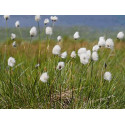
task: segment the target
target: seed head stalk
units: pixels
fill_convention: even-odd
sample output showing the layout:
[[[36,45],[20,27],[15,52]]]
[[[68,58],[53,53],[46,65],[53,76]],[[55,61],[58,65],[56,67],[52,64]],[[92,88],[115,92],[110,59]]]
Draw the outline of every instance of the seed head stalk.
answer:
[[[21,40],[23,40],[22,33],[20,27],[18,27],[19,32],[20,34]]]
[[[41,40],[40,33],[40,29],[39,20],[37,23],[38,27],[39,38],[39,42]]]
[[[93,60],[91,58],[91,79],[93,76]]]
[[[44,39],[45,27],[45,25],[44,25],[41,36],[42,36],[43,41]],[[40,39],[39,50],[39,55],[42,47],[41,37]],[[40,34],[40,29],[39,32]]]
[[[19,26],[18,29],[20,34],[21,40],[23,40],[22,31],[21,33],[21,28]],[[23,43],[24,48],[25,50],[25,45]]]
[[[4,55],[3,64],[3,68],[4,68],[6,57],[6,44],[5,47]]]
[[[55,22],[53,20],[52,23],[52,30],[54,34],[54,26]],[[51,37],[49,38],[52,38],[52,34]]]
[[[9,34],[8,31],[8,24],[6,19],[6,39],[8,43]]]
[[[72,108],[74,108],[74,104],[73,106],[74,100],[74,87],[73,78],[73,74],[71,72],[71,82],[72,80],[71,87],[72,93],[71,98]],[[74,68],[74,59],[71,63],[71,69]]]
[[[42,43],[40,35],[41,34],[43,41],[44,39],[45,26],[44,26],[42,31],[42,35],[40,32],[40,28],[37,29],[39,29],[39,59],[41,59],[41,55]],[[39,27],[39,21],[38,23],[38,27]],[[48,39],[48,38],[47,37],[47,39]]]
[[[60,79],[60,87],[59,85],[60,93],[60,110],[62,107],[62,84]],[[61,80],[61,70],[59,73],[59,77]]]
[[[112,53],[112,50],[111,50],[108,56],[104,62],[103,67],[102,65],[101,76],[101,82],[102,84],[103,77],[103,73],[106,71],[107,65],[108,60]],[[103,54],[105,55],[105,54],[107,51]]]
[[[74,51],[76,51],[76,44],[78,41],[78,39],[74,39]]]
[[[30,45],[32,42],[32,35],[30,38]]]

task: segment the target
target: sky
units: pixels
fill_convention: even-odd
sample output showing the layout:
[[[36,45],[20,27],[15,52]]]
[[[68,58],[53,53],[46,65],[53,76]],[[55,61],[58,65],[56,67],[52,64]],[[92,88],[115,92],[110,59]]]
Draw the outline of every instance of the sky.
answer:
[[[57,15],[58,17],[58,21],[56,23],[57,26],[84,26],[100,28],[125,28],[125,16],[123,15],[119,16],[121,15]],[[15,27],[15,23],[18,19],[20,21],[21,27],[27,27],[36,26],[37,24],[34,19],[34,15],[11,15],[9,20],[8,21],[8,26],[11,27]],[[1,16],[0,14],[0,27],[5,27],[6,24],[4,19],[2,14]],[[42,16],[41,14],[41,19],[40,24],[42,27],[43,23],[43,22],[45,18],[49,18],[50,20],[50,15],[44,15]],[[50,23],[49,25],[51,25]]]

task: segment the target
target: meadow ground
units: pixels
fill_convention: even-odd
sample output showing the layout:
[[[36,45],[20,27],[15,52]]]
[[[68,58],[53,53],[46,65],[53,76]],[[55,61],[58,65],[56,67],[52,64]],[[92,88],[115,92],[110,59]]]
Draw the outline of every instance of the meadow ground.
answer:
[[[0,108],[17,108],[15,109],[24,108],[40,108],[45,109],[52,108],[56,109],[61,108],[73,108],[77,109],[98,108],[108,108],[112,109],[117,108],[125,108],[125,42],[119,42],[114,39],[115,45],[114,49],[111,53],[111,49],[101,48],[98,53],[99,55],[99,60],[93,63],[93,70],[92,67],[92,63],[91,61],[86,65],[81,64],[78,55],[75,59],[71,59],[70,55],[74,48],[74,43],[77,51],[80,47],[85,47],[88,49],[92,49],[93,45],[97,44],[97,41],[93,42],[88,42],[84,40],[80,40],[75,43],[73,39],[66,38],[62,42],[58,43],[54,41],[50,41],[50,46],[49,51],[50,52],[46,53],[46,42],[32,41],[32,43],[24,42],[22,43],[18,42],[17,47],[13,49],[12,44],[1,43],[0,48]],[[62,48],[61,52],[67,51],[68,55],[66,59],[63,59],[57,56],[52,55],[52,49],[56,44],[60,44],[61,48]],[[48,82],[44,83],[40,81],[40,75],[44,72],[48,72],[49,78]],[[8,67],[8,57],[14,57],[16,61],[16,65],[12,68]],[[110,82],[104,80],[103,76],[106,71],[110,71],[112,75],[112,79]],[[65,68],[60,71],[59,72],[56,68],[59,61],[65,61]],[[41,51],[39,55],[39,45],[41,45]],[[36,67],[39,62],[40,66]]]

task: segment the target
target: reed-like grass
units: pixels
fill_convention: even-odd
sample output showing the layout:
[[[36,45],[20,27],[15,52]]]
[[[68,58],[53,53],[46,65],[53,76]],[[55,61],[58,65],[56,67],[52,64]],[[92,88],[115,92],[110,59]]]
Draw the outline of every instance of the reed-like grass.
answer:
[[[4,43],[0,45],[0,108],[43,108],[45,109],[52,108],[56,109],[61,108],[73,108],[78,109],[99,108],[125,108],[125,42],[115,42],[115,47],[113,51],[110,56],[109,56],[110,50],[105,48],[101,48],[98,53],[99,55],[99,59],[97,62],[93,62],[93,66],[92,75],[91,74],[91,62],[86,65],[82,65],[78,56],[74,59],[71,59],[70,54],[74,50],[73,39],[66,39],[61,43],[62,51],[68,51],[68,57],[65,59],[61,59],[60,57],[52,55],[52,48],[58,43],[54,41],[50,40],[50,46],[49,51],[47,54],[47,59],[45,54],[46,44],[44,40],[41,47],[40,56],[39,55],[39,41],[34,42],[30,43],[25,42],[21,43],[20,40],[16,40],[17,42],[17,47],[13,48],[10,40],[9,44]],[[80,47],[85,47],[88,49],[92,49],[92,46],[96,44],[95,42],[91,43],[84,41],[78,41],[75,46],[77,51]],[[49,78],[48,83],[43,83],[39,80],[40,76],[44,72],[48,72]],[[103,76],[105,71],[110,71],[112,74],[112,79],[110,82],[104,81]],[[7,61],[10,56],[14,57],[16,61],[16,65],[12,68],[8,67]],[[65,61],[65,68],[60,71],[57,70],[56,67],[59,61]],[[106,62],[107,66],[105,70],[104,66],[104,62]],[[39,63],[41,65],[38,67],[34,67]],[[108,56],[110,57],[107,59]]]

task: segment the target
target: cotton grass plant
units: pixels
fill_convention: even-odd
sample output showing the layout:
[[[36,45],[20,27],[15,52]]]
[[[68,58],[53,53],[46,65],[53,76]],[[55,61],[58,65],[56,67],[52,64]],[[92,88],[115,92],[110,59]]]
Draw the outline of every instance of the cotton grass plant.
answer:
[[[9,21],[10,15],[4,15],[4,18],[6,22],[6,35],[7,33],[6,38],[8,42],[9,35],[8,28],[8,21],[7,23],[8,19]]]
[[[78,109],[83,108],[124,108],[124,72],[124,43],[118,43],[110,38],[106,39],[103,37],[97,38],[96,42],[91,43],[87,42],[82,42],[82,44],[77,40],[81,38],[80,37],[78,32],[75,33],[72,39],[68,39],[67,41],[62,37],[58,37],[56,41],[52,41],[51,35],[53,34],[53,28],[49,26],[46,26],[45,33],[48,38],[45,42],[41,42],[41,49],[39,58],[38,59],[39,51],[39,44],[33,42],[32,38],[37,36],[37,31],[39,32],[36,27],[32,27],[30,31],[30,45],[28,49],[23,49],[22,45],[18,45],[18,50],[13,48],[17,46],[14,35],[12,35],[12,41],[11,46],[7,44],[6,49],[7,49],[6,54],[4,54],[5,50],[2,45],[0,51],[1,58],[0,63],[0,70],[1,68],[0,77],[1,75],[0,84],[0,108],[44,108],[42,109],[52,108],[56,109],[61,108],[61,109],[65,108],[69,109],[70,108]],[[54,23],[57,21],[58,17],[51,17],[52,22]],[[62,47],[58,43],[63,39]],[[44,24],[47,25],[49,21],[44,22]],[[35,21],[40,21],[37,17]],[[76,40],[75,45],[75,49],[74,46],[74,40]],[[26,47],[29,43],[24,43]],[[121,48],[116,48],[118,44]],[[37,60],[41,59],[41,61]]]
[[[20,22],[18,20],[15,22],[15,26],[19,31],[21,39],[23,40],[22,32],[21,31],[20,26]]]

